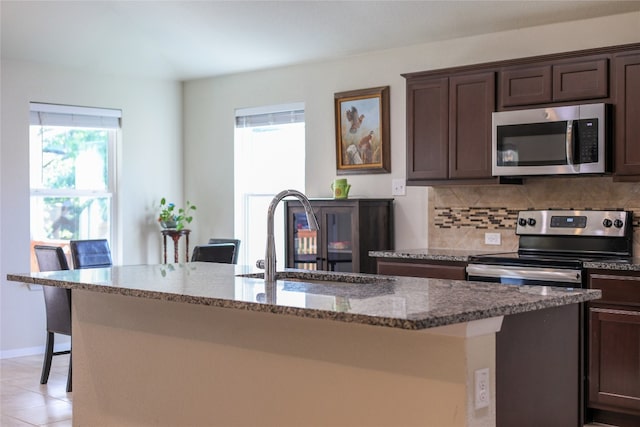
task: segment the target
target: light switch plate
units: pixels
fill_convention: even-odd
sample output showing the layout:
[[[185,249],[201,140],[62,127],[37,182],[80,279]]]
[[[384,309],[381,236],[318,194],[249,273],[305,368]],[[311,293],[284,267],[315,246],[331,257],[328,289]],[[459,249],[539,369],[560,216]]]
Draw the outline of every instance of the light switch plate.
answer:
[[[405,179],[392,179],[392,195],[397,196],[402,196],[406,195]]]

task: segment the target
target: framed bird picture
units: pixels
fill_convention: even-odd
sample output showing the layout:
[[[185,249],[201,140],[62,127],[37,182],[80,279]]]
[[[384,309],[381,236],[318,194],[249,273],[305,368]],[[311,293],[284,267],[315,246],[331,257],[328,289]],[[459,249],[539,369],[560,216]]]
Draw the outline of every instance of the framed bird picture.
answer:
[[[390,114],[389,95],[389,86],[380,87],[336,93],[334,94],[336,126],[336,148],[337,174],[390,173],[390,140],[389,118]]]

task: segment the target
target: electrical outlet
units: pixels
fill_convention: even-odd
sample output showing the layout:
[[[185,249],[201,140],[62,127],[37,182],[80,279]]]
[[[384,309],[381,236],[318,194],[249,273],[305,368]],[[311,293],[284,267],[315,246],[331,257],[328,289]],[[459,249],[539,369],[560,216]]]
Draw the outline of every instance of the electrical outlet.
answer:
[[[499,233],[485,233],[485,244],[488,245],[500,245],[501,243],[501,234]]]
[[[489,373],[489,368],[483,368],[475,371],[475,409],[479,409],[490,406]]]
[[[402,196],[406,195],[405,179],[392,179],[392,195],[397,196]]]

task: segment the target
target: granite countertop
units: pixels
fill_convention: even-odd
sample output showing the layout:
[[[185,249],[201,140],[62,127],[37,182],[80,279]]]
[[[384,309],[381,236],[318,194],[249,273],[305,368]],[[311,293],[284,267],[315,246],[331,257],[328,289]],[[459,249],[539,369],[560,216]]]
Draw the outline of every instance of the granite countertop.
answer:
[[[7,274],[7,280],[29,284],[45,285],[146,298],[305,317],[413,330],[417,330],[583,302],[601,297],[600,290],[567,289],[538,286],[513,286],[489,283],[358,274],[287,270],[278,273],[278,282],[269,286],[248,266],[195,262],[184,264],[144,265],[18,274]]]
[[[469,256],[486,254],[491,251],[473,251],[465,250],[443,249],[399,249],[397,250],[375,251],[369,251],[369,256],[376,258],[407,259],[443,261],[466,262],[468,261]]]
[[[470,256],[490,254],[492,251],[475,251],[446,249],[397,249],[399,250],[376,251],[370,251],[369,256],[376,258],[399,259],[429,260],[436,261],[468,262]],[[602,261],[586,261],[583,266],[588,269],[599,269],[625,271],[640,271],[640,257],[636,256],[626,260]],[[493,251],[495,253],[505,252],[503,251]]]

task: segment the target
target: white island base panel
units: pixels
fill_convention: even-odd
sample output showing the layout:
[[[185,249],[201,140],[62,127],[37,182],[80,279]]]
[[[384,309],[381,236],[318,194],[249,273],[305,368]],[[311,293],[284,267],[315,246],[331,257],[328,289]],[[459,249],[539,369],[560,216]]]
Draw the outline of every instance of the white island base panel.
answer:
[[[73,289],[73,426],[117,425],[211,426],[491,426],[495,426],[495,325],[499,330],[501,317],[438,328],[416,331],[165,301]],[[490,407],[474,410],[474,370],[489,367],[490,371]]]

